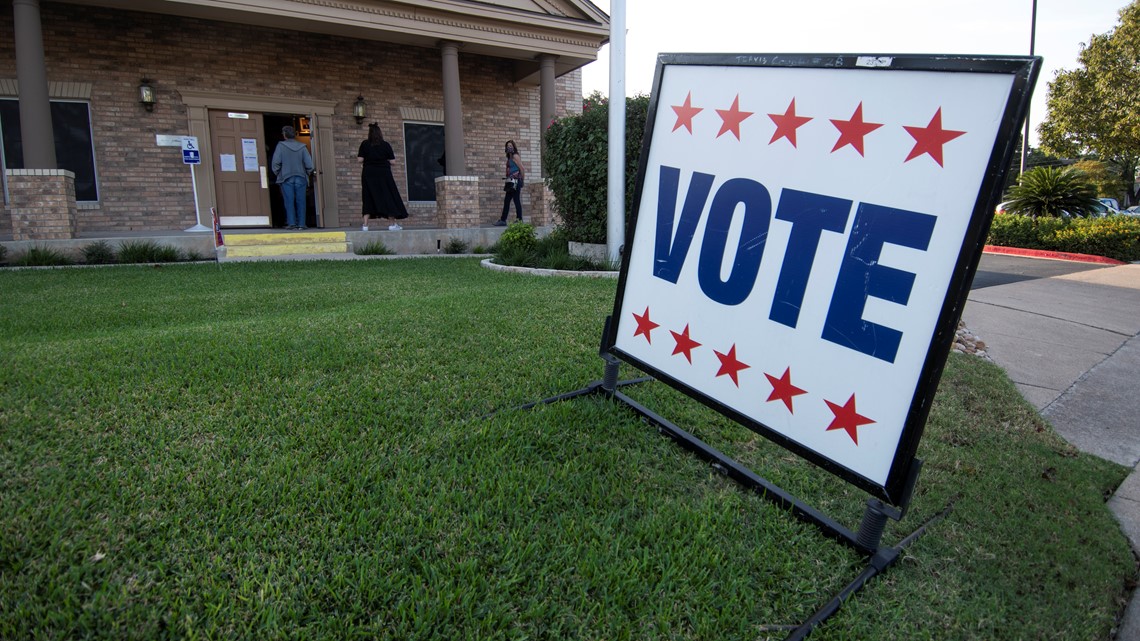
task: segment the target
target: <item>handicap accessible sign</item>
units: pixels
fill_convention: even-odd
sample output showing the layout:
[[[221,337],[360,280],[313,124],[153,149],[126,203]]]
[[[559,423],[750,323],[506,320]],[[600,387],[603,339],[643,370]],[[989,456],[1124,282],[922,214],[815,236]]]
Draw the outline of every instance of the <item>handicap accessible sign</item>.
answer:
[[[197,138],[193,136],[186,136],[182,138],[182,152],[184,164],[200,164],[200,152],[198,145]]]

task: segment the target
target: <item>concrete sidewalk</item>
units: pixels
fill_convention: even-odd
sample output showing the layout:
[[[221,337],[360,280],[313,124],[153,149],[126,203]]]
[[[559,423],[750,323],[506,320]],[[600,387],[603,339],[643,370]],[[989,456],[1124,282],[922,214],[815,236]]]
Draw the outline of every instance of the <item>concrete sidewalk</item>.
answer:
[[[1140,472],[1136,468],[1140,458],[1140,264],[1131,264],[1044,278],[1026,280],[973,290],[962,315],[967,327],[985,342],[987,353],[1003,368],[1021,391],[1062,436],[1080,450],[1134,468],[1108,503],[1135,551],[1140,554]],[[1135,591],[1115,639],[1140,641],[1140,590]]]

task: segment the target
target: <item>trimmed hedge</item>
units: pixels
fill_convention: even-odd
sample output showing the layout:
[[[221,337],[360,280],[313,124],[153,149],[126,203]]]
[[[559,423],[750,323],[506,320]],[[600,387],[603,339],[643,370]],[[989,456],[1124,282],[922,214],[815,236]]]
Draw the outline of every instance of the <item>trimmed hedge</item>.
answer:
[[[992,245],[1088,254],[1102,256],[1128,262],[1140,260],[1140,217],[1118,215],[1099,218],[1039,218],[1035,220],[1028,216],[1008,214],[994,216],[987,242]]]
[[[604,244],[607,238],[608,162],[608,100],[596,92],[584,100],[582,114],[565,117],[552,123],[545,134],[544,172],[555,198],[555,206],[562,220],[562,227],[571,241]],[[642,142],[649,105],[649,96],[641,95],[626,99],[626,142],[625,209],[628,215],[631,209]]]

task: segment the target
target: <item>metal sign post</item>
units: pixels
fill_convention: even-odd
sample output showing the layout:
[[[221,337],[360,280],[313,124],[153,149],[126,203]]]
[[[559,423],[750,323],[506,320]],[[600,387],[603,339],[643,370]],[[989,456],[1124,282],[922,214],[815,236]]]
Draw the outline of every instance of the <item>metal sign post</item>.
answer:
[[[212,229],[201,223],[201,211],[198,198],[196,182],[196,176],[195,167],[201,164],[200,153],[198,146],[197,136],[184,136],[181,140],[181,145],[183,160],[184,164],[190,165],[192,184],[192,189],[194,196],[196,221],[196,225],[185,230],[188,232],[209,231]]]

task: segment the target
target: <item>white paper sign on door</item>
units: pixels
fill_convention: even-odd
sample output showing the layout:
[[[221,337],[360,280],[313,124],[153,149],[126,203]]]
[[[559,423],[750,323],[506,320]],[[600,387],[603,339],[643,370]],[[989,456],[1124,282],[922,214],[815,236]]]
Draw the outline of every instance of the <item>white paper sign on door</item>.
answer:
[[[259,165],[256,139],[252,139],[242,138],[243,164],[244,171],[251,172],[255,172],[259,171]]]

